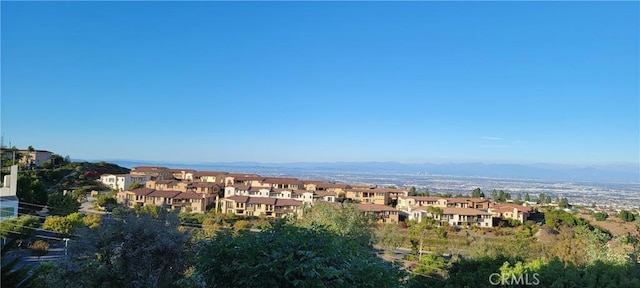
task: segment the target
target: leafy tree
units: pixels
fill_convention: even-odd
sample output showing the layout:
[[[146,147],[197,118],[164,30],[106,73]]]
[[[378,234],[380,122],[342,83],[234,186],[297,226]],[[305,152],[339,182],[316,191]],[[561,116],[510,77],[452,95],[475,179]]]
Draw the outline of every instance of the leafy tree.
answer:
[[[66,234],[71,234],[76,228],[70,219],[66,217],[56,216],[48,216],[45,220],[43,224],[42,229],[56,232]]]
[[[319,202],[306,211],[303,218],[295,220],[296,225],[303,227],[310,228],[323,227],[332,232],[345,237],[363,246],[372,246],[374,239],[372,229],[376,224],[372,216],[368,215],[357,209],[355,205],[351,204],[336,205],[335,203]]]
[[[422,255],[421,251],[425,250],[424,249],[424,240],[428,237],[431,232],[435,230],[437,226],[437,220],[430,218],[423,218],[421,222],[411,221],[408,224],[408,232],[410,241],[412,245],[412,255],[417,256],[420,261]],[[440,213],[442,213],[442,209],[438,207],[427,207],[429,213],[433,215]]]
[[[100,214],[88,214],[82,218],[83,222],[84,225],[91,229],[99,227],[100,223],[102,218]]]
[[[310,229],[288,225],[279,224],[273,228],[257,233],[241,233],[235,237],[231,232],[222,231],[208,241],[202,243],[197,249],[193,273],[189,279],[191,284],[186,286],[217,287],[400,287],[406,275],[399,267],[378,257],[370,248],[348,238],[322,228]]]
[[[472,192],[471,197],[472,197],[476,198],[481,197],[482,192],[480,188],[475,188]]]
[[[35,235],[36,229],[40,227],[40,221],[38,217],[29,215],[22,215],[22,216],[11,218],[5,219],[0,222],[0,235],[4,238],[25,239],[34,235]]]
[[[608,218],[608,214],[601,212],[596,212],[598,213],[594,213],[594,215],[593,215],[595,219],[595,220],[600,221],[604,221]]]
[[[130,184],[128,188],[129,191],[141,188],[144,188],[144,185],[140,183],[136,182],[134,182]]]
[[[64,195],[60,192],[50,193],[48,204],[49,213],[52,215],[65,216],[78,211],[81,205],[73,196],[69,195]]]
[[[74,189],[72,192],[72,198],[73,198],[80,202],[84,201],[86,198],[86,194],[87,194],[85,190],[83,189]]]
[[[224,216],[220,214],[212,214],[214,215],[209,215],[204,219],[202,225],[205,238],[206,237],[213,237],[217,231],[218,231],[223,228],[224,222]]]
[[[555,228],[553,229],[563,226],[573,227],[581,225],[589,225],[588,221],[581,218],[578,218],[571,214],[567,212],[560,210],[548,210],[544,212],[545,223],[548,227]]]
[[[531,201],[531,198],[528,192],[525,193],[524,201],[529,202]]]
[[[249,221],[243,220],[239,220],[234,223],[234,229],[237,231],[244,230],[242,229],[247,229],[251,227],[251,223]]]
[[[552,200],[550,196],[546,196],[545,202],[546,204],[550,204],[552,201]]]
[[[517,203],[522,203],[522,198],[521,193],[518,193],[515,200],[513,200]]]
[[[29,209],[34,210],[40,210],[39,204],[43,206],[47,204],[48,196],[44,185],[41,180],[34,176],[28,173],[20,173],[18,176],[18,180],[16,194],[20,201],[30,204],[36,204],[36,206],[29,206]]]
[[[507,200],[511,199],[511,195],[503,190],[500,190],[496,192],[497,196],[497,198],[494,198],[494,201],[499,202],[504,202]],[[493,196],[493,193],[492,194]]]
[[[621,219],[626,222],[630,222],[634,221],[636,217],[635,216],[634,214],[626,210],[621,210],[618,215],[620,219]]]
[[[81,213],[77,212],[69,214],[65,217],[59,216],[50,216],[46,217],[42,227],[42,229],[56,232],[64,234],[71,234],[81,227],[85,226],[84,217]]]
[[[538,197],[538,204],[544,204],[546,201],[546,197],[544,193],[540,193]]]
[[[116,199],[108,195],[100,195],[97,200],[96,203],[98,206],[102,207],[109,212],[111,212],[118,204]],[[144,206],[146,210],[146,207],[156,207],[158,206],[151,205],[149,206]]]
[[[560,199],[559,203],[559,207],[562,208],[568,208],[570,204],[569,203],[567,198],[563,198],[561,199]]]
[[[403,232],[397,224],[386,224],[376,230],[376,237],[378,245],[382,246],[385,250],[393,252],[396,248],[401,246],[405,242],[406,238]]]
[[[413,185],[409,190],[408,196],[429,196],[430,194],[429,188],[425,188],[424,190],[420,191],[418,191]]]
[[[447,265],[443,257],[431,254],[423,255],[415,268],[412,272],[415,274],[425,276],[434,276],[442,274],[443,271],[446,271]]]
[[[137,214],[127,209],[117,216],[102,219],[99,227],[89,230],[85,228],[79,234],[77,240],[69,242],[69,258],[60,262],[50,282],[50,287],[173,287],[175,282],[181,278],[186,268],[186,247],[188,236],[178,231],[179,222],[176,214],[163,214],[161,218],[157,219],[146,213]]]

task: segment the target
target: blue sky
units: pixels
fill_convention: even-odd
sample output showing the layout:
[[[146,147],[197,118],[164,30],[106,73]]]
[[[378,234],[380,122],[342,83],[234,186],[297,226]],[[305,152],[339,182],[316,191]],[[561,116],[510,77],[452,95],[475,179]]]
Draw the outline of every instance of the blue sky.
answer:
[[[316,161],[369,161],[436,162],[446,161],[586,163],[638,162],[640,158],[640,30],[638,2],[597,3],[593,2],[401,2],[239,2],[29,2],[1,2],[1,26],[1,130],[5,141],[24,148],[29,145],[82,159],[125,159],[194,162],[242,161],[275,162]]]

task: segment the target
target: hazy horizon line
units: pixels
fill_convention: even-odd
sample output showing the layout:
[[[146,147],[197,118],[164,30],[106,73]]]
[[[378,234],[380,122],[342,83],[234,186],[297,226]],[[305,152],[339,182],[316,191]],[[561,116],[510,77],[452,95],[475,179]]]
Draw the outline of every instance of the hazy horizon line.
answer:
[[[226,161],[190,161],[180,160],[176,161],[172,160],[151,160],[118,158],[86,159],[76,158],[78,159],[71,158],[75,160],[104,162],[119,161],[149,163],[182,164],[189,165],[233,164],[247,163],[256,164],[278,165],[299,164],[338,164],[375,163],[388,163],[414,165],[425,164],[500,164],[523,165],[547,165],[570,166],[601,166],[622,165],[637,166],[640,170],[640,162],[610,161],[596,162],[574,163],[561,162],[529,161],[506,161],[484,160],[431,160],[416,162],[409,162],[393,160],[379,160],[357,161],[340,160],[326,161],[285,161],[281,162],[269,161],[252,161],[248,160]]]

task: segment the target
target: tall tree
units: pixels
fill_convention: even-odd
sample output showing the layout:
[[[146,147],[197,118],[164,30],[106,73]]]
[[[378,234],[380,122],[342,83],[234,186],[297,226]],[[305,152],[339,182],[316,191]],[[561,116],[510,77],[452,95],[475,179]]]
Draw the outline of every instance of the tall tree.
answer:
[[[522,202],[522,198],[521,193],[518,193],[515,200],[513,200],[517,203],[521,203]]]
[[[538,197],[538,204],[544,204],[546,201],[546,197],[544,193],[540,193]]]
[[[480,188],[476,188],[472,190],[471,197],[472,197],[476,198],[481,197],[482,192]]]
[[[529,202],[531,201],[531,196],[530,198],[529,192],[526,192],[525,194],[524,201]]]
[[[18,176],[18,180],[16,193],[19,200],[29,207],[32,210],[39,210],[42,208],[38,206],[43,206],[47,204],[48,196],[44,184],[40,180],[33,176],[28,173],[20,173]]]
[[[48,204],[49,213],[52,215],[65,216],[78,211],[81,205],[71,194],[64,195],[60,192],[50,193]]]

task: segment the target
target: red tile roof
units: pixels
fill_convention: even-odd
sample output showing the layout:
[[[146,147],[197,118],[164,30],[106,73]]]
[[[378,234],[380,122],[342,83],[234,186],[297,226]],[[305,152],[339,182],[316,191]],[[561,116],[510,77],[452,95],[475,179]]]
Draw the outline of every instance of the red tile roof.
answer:
[[[478,209],[468,208],[454,208],[448,207],[446,208],[440,208],[443,210],[443,214],[448,215],[463,215],[467,216],[484,215],[492,215],[492,214]]]
[[[246,203],[248,201],[249,197],[247,196],[232,196],[224,198],[221,200],[231,200],[235,202],[242,203]]]
[[[363,211],[374,212],[393,211],[398,211],[397,209],[389,206],[376,204],[356,204],[357,208]]]
[[[190,186],[193,187],[219,187],[221,184],[213,182],[190,182]]]
[[[275,206],[281,206],[279,207],[286,206],[301,206],[302,204],[302,202],[297,200],[289,199],[275,199],[277,200]]]
[[[178,191],[164,190],[163,190],[155,190],[155,191],[147,195],[147,197],[158,197],[169,198],[173,198],[177,195],[183,192]]]
[[[316,195],[321,197],[330,196],[336,196],[336,194],[335,192],[323,191],[313,191]]]
[[[128,191],[131,192],[138,196],[145,196],[155,191],[155,189],[147,188],[139,188],[137,189],[132,190]]]
[[[199,199],[203,198],[201,194],[187,192],[183,192],[172,198],[177,200],[182,199]]]
[[[519,212],[530,213],[533,209],[530,207],[514,204],[497,204],[493,206],[492,205],[491,210],[495,212],[512,212],[514,208]]]
[[[235,184],[237,185],[233,185],[229,187],[233,187],[237,190],[240,190],[245,191],[250,189],[252,187],[249,185],[239,184]]]
[[[251,187],[250,186],[249,191],[255,191],[266,190],[271,191],[271,188],[269,187]]]
[[[275,205],[277,200],[276,198],[258,197],[249,197],[248,204],[260,204]]]

